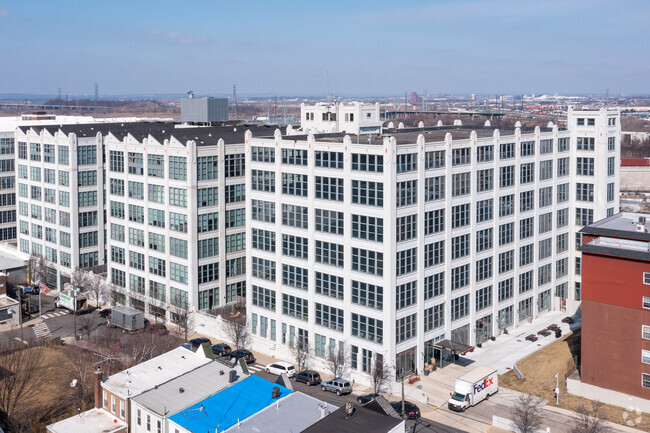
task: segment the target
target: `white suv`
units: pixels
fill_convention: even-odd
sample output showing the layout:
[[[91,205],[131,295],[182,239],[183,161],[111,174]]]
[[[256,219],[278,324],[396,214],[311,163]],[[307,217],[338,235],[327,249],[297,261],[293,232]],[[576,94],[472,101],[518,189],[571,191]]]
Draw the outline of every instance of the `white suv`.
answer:
[[[284,373],[289,377],[294,377],[295,369],[293,365],[287,362],[277,361],[277,362],[270,364],[265,367],[265,371],[271,374],[280,375]]]

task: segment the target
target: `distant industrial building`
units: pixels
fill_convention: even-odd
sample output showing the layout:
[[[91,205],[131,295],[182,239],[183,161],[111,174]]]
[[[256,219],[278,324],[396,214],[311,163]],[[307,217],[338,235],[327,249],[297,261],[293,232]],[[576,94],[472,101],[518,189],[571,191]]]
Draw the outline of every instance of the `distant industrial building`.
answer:
[[[581,394],[600,401],[626,407],[635,406],[640,402],[632,400],[632,396],[644,399],[646,407],[640,409],[647,412],[650,406],[650,315],[650,214],[620,213],[587,226],[580,230],[582,245],[579,249],[582,253],[582,320],[580,384],[569,382],[569,389],[577,389]]]
[[[208,125],[217,124],[228,121],[228,98],[223,98],[205,97],[195,98],[192,93],[189,93],[189,98],[185,98],[181,100],[181,122],[196,125]]]
[[[650,193],[650,158],[631,158],[629,159],[621,159],[621,173],[620,177],[621,187],[620,189],[621,193]]]

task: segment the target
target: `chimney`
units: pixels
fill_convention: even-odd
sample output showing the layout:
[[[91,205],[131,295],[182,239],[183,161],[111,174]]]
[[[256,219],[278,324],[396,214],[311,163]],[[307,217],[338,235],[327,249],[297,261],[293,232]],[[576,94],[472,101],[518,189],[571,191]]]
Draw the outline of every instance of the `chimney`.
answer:
[[[95,372],[94,385],[94,398],[95,408],[102,408],[102,387],[101,385],[103,377],[102,370],[98,365]]]
[[[280,397],[280,391],[279,387],[273,387],[272,390],[272,399],[276,399]]]

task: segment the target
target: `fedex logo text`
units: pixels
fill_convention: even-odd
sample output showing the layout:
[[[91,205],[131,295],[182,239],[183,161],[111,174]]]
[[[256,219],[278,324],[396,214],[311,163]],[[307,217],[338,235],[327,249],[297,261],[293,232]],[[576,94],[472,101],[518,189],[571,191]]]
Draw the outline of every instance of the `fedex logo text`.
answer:
[[[494,378],[492,377],[486,377],[483,382],[474,385],[474,394],[476,394],[480,392],[493,384],[493,382]]]

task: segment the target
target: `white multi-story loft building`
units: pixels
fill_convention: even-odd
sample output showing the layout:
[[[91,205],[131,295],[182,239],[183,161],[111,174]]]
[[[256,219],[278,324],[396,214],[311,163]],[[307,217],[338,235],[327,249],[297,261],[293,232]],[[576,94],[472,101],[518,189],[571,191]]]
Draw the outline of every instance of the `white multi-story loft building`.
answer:
[[[366,104],[359,102],[341,103],[343,102],[333,102],[331,103],[318,103],[314,105],[309,105],[301,104],[301,130],[306,133],[310,132],[314,134],[325,133],[333,133],[342,132],[350,134],[360,134],[379,133],[381,130],[382,122],[380,118],[380,108],[379,103],[373,104]]]
[[[205,310],[237,300],[246,294],[245,255],[245,173],[244,137],[246,129],[237,126],[176,128],[169,126],[142,134],[125,134],[109,133],[105,140],[106,152],[106,215],[108,275],[120,294],[120,301],[151,314],[174,318],[172,305],[183,308]],[[261,135],[272,135],[273,128],[257,127],[253,131]]]
[[[106,264],[109,279],[116,287],[118,301],[156,315],[167,316],[171,299],[189,307],[204,310],[233,301],[245,294],[245,230],[244,129],[235,126],[181,128],[170,122],[141,122],[137,123],[31,127],[19,128],[17,134],[18,151],[19,229],[18,244],[21,251],[44,255],[49,266],[48,284],[62,287],[75,267],[89,268]],[[261,136],[272,134],[271,128],[259,127],[253,130]]]
[[[576,232],[581,227],[618,211],[619,110],[568,111],[567,130],[552,129],[523,132],[518,128],[506,135],[497,130],[470,130],[402,132],[372,140],[373,144],[357,144],[355,138],[341,137],[297,139],[276,133],[274,139],[246,138],[247,198],[246,202],[247,280],[249,284],[247,304],[256,350],[283,355],[290,344],[307,341],[317,358],[324,359],[330,347],[348,347],[352,371],[363,381],[377,355],[394,365],[397,377],[422,370],[424,362],[435,356],[439,366],[446,364],[451,353],[433,346],[442,339],[465,345],[474,345],[550,310],[575,311],[580,302],[579,255],[576,251]]]

